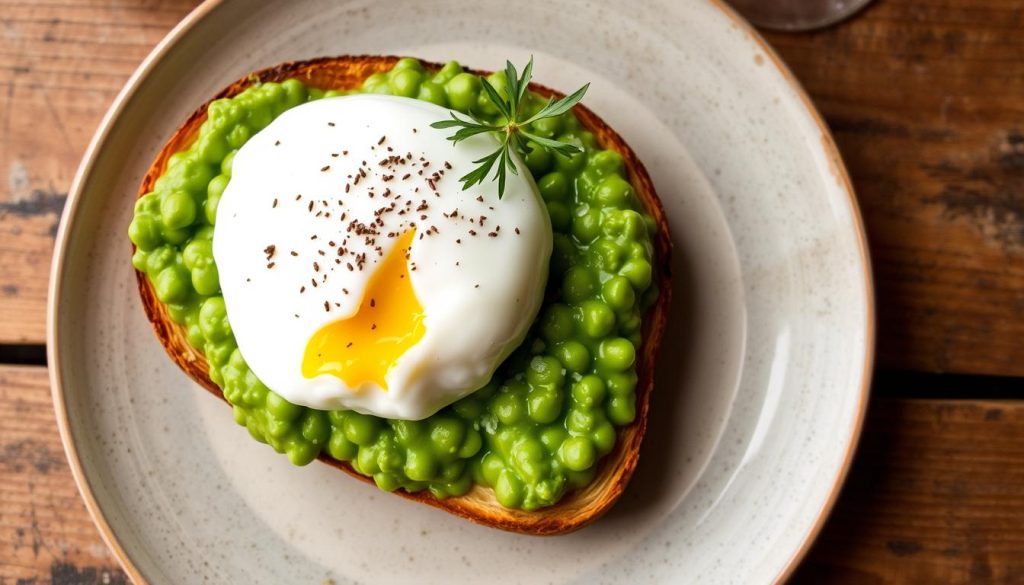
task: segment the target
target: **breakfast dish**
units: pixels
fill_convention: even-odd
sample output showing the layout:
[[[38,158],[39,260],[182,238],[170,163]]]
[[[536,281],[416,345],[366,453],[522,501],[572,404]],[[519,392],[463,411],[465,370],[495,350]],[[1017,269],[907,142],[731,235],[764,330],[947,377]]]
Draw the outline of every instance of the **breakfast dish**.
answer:
[[[574,531],[599,516],[620,496],[636,465],[652,384],[653,365],[669,305],[669,235],[659,201],[641,163],[617,134],[578,102],[585,88],[569,98],[529,82],[531,63],[520,77],[513,67],[486,76],[451,62],[443,66],[392,57],[344,57],[292,63],[250,74],[197,111],[166,144],[142,182],[129,232],[140,293],[149,319],[169,354],[188,375],[232,405],[236,423],[299,466],[318,458],[390,491],[491,526],[539,535]],[[524,121],[519,137],[506,124]]]

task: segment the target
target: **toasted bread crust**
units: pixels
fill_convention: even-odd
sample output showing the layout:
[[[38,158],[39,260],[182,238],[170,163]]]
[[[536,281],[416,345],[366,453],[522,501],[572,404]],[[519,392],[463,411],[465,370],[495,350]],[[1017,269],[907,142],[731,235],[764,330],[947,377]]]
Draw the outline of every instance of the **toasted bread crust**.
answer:
[[[661,292],[657,301],[644,318],[642,351],[637,362],[636,421],[619,430],[614,450],[602,459],[598,473],[589,485],[566,495],[555,505],[533,512],[505,508],[498,503],[492,489],[476,485],[465,495],[439,501],[428,492],[412,493],[399,489],[396,494],[446,511],[478,523],[510,531],[536,535],[553,535],[571,532],[591,523],[607,511],[623,492],[636,467],[640,446],[645,430],[656,354],[664,331],[671,296],[670,261],[671,241],[664,212],[647,172],[632,150],[618,134],[587,108],[578,104],[573,111],[586,129],[594,133],[599,145],[622,154],[629,179],[647,212],[656,220],[657,232],[654,236],[655,281]],[[357,87],[371,74],[389,70],[399,58],[392,56],[347,56],[287,63],[253,73],[225,88],[214,99],[234,96],[256,82],[280,82],[293,77],[320,89],[351,89]],[[187,343],[184,329],[170,319],[165,306],[157,300],[155,293],[144,273],[136,271],[139,292],[147,315],[158,337],[172,359],[193,379],[219,398],[224,398],[220,388],[209,378],[206,358]],[[148,193],[164,171],[169,156],[192,145],[206,116],[208,102],[195,111],[168,141],[156,158],[142,181],[138,196]],[[372,483],[372,478],[359,474],[348,464],[321,454],[320,460],[366,482]],[[530,89],[540,95],[562,97],[560,93],[537,84],[531,84]],[[427,69],[437,70],[440,64],[423,63]]]

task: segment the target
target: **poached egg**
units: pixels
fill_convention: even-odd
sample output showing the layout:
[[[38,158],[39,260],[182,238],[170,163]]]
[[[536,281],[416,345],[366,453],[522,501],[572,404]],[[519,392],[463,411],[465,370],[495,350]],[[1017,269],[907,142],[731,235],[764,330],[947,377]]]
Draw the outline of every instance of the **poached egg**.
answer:
[[[550,220],[527,168],[515,157],[518,174],[509,173],[503,198],[490,180],[465,191],[458,179],[475,168],[474,162],[499,148],[498,140],[490,134],[476,135],[454,146],[431,123],[451,117],[448,109],[414,99],[380,95],[355,95],[317,100],[287,110],[239,149],[217,210],[213,249],[229,319],[240,351],[255,375],[270,389],[293,403],[324,410],[347,409],[388,418],[419,420],[485,385],[501,362],[522,342],[541,305],[552,246]]]

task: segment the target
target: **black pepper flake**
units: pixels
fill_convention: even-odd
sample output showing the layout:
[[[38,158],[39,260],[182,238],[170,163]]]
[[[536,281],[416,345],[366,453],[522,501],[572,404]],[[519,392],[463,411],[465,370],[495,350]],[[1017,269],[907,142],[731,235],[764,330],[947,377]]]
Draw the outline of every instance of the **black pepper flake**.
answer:
[[[520,234],[520,230],[517,226],[514,231],[518,235]]]
[[[314,202],[312,201],[310,201],[308,207],[308,211],[311,213],[314,205]]]
[[[456,239],[456,243],[459,244],[461,244],[461,239]]]
[[[349,193],[350,189],[350,184],[346,183],[345,188],[345,193]]]
[[[279,141],[281,140],[277,140],[274,145],[277,146],[279,146],[281,142]]]
[[[473,287],[475,288],[479,288],[479,286],[481,285],[477,284]]]
[[[452,169],[452,165],[447,161],[445,161],[444,165],[445,169],[451,170]]]
[[[276,208],[278,204],[278,200],[276,197],[273,201],[272,206],[272,208]]]
[[[371,325],[371,330],[375,330],[376,328],[377,327],[375,323]]]
[[[371,298],[370,301],[370,306],[371,308],[375,307],[375,299]]]
[[[386,136],[382,136],[377,143],[377,145],[382,145],[386,139]]]
[[[348,152],[347,150],[343,150],[342,153],[343,156],[347,156]]]
[[[498,236],[498,234],[497,233],[492,231],[488,233],[488,237],[494,238]]]
[[[330,310],[330,305],[328,301],[324,301],[324,304],[325,312],[329,312]]]
[[[346,348],[351,347],[353,344],[353,342],[348,342],[346,346]]]
[[[300,294],[303,293],[306,289],[306,287],[305,286],[301,286],[299,290]]]
[[[264,249],[264,253],[266,254],[266,259],[269,260],[274,256],[276,250],[276,246],[274,245],[269,245]]]
[[[347,295],[349,294],[349,292],[347,288],[342,288],[343,293]]]
[[[326,165],[320,169],[322,171],[320,172],[325,172],[329,170],[330,170],[330,165]]]
[[[271,269],[275,266],[275,262],[270,262],[267,264],[267,268],[269,269]]]
[[[331,153],[330,157],[331,156],[332,158],[336,158],[340,155],[337,153]]]
[[[329,122],[326,124],[330,127],[334,127],[335,125],[335,123],[333,122]]]
[[[483,202],[483,200],[482,196],[477,196],[476,199],[476,201],[481,202]]]
[[[476,236],[477,234],[478,233],[474,230],[469,230],[468,234],[469,233],[472,236]]]

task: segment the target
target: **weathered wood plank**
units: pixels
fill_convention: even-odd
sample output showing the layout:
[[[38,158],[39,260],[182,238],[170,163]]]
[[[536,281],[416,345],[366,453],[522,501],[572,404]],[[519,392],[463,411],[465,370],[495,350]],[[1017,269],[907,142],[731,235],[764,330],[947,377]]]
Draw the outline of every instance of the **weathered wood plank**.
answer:
[[[839,502],[821,536],[794,579],[794,583],[878,584],[915,583],[974,584],[993,583],[1024,584],[1024,440],[1024,401],[876,400],[870,407],[863,440]]]
[[[71,180],[81,156],[99,120],[127,78],[157,41],[197,3],[193,0],[125,0],[117,2],[21,2],[2,0],[0,4],[0,267],[0,343],[40,343],[46,340],[44,328],[47,277],[56,224]]]
[[[876,400],[870,408],[863,443],[837,507],[795,579],[796,583],[963,583],[1024,583],[1024,488],[1024,402]],[[79,500],[62,452],[51,408],[47,376],[44,367],[0,367],[0,499],[0,583],[36,578],[65,584],[99,582],[103,574],[114,584],[123,579]],[[78,579],[55,577],[60,571],[68,575],[94,575]]]
[[[124,584],[126,580],[115,559],[102,541],[79,497],[63,452],[56,426],[45,368],[0,366],[0,509],[0,584],[51,583],[55,585],[90,584]]]
[[[803,83],[832,128],[852,176],[866,220],[877,279],[879,307],[879,364],[895,368],[1010,375],[1024,375],[1024,252],[1024,10],[1018,1],[920,0],[913,2],[877,1],[857,18],[834,28],[810,34],[767,34],[768,38]]]

